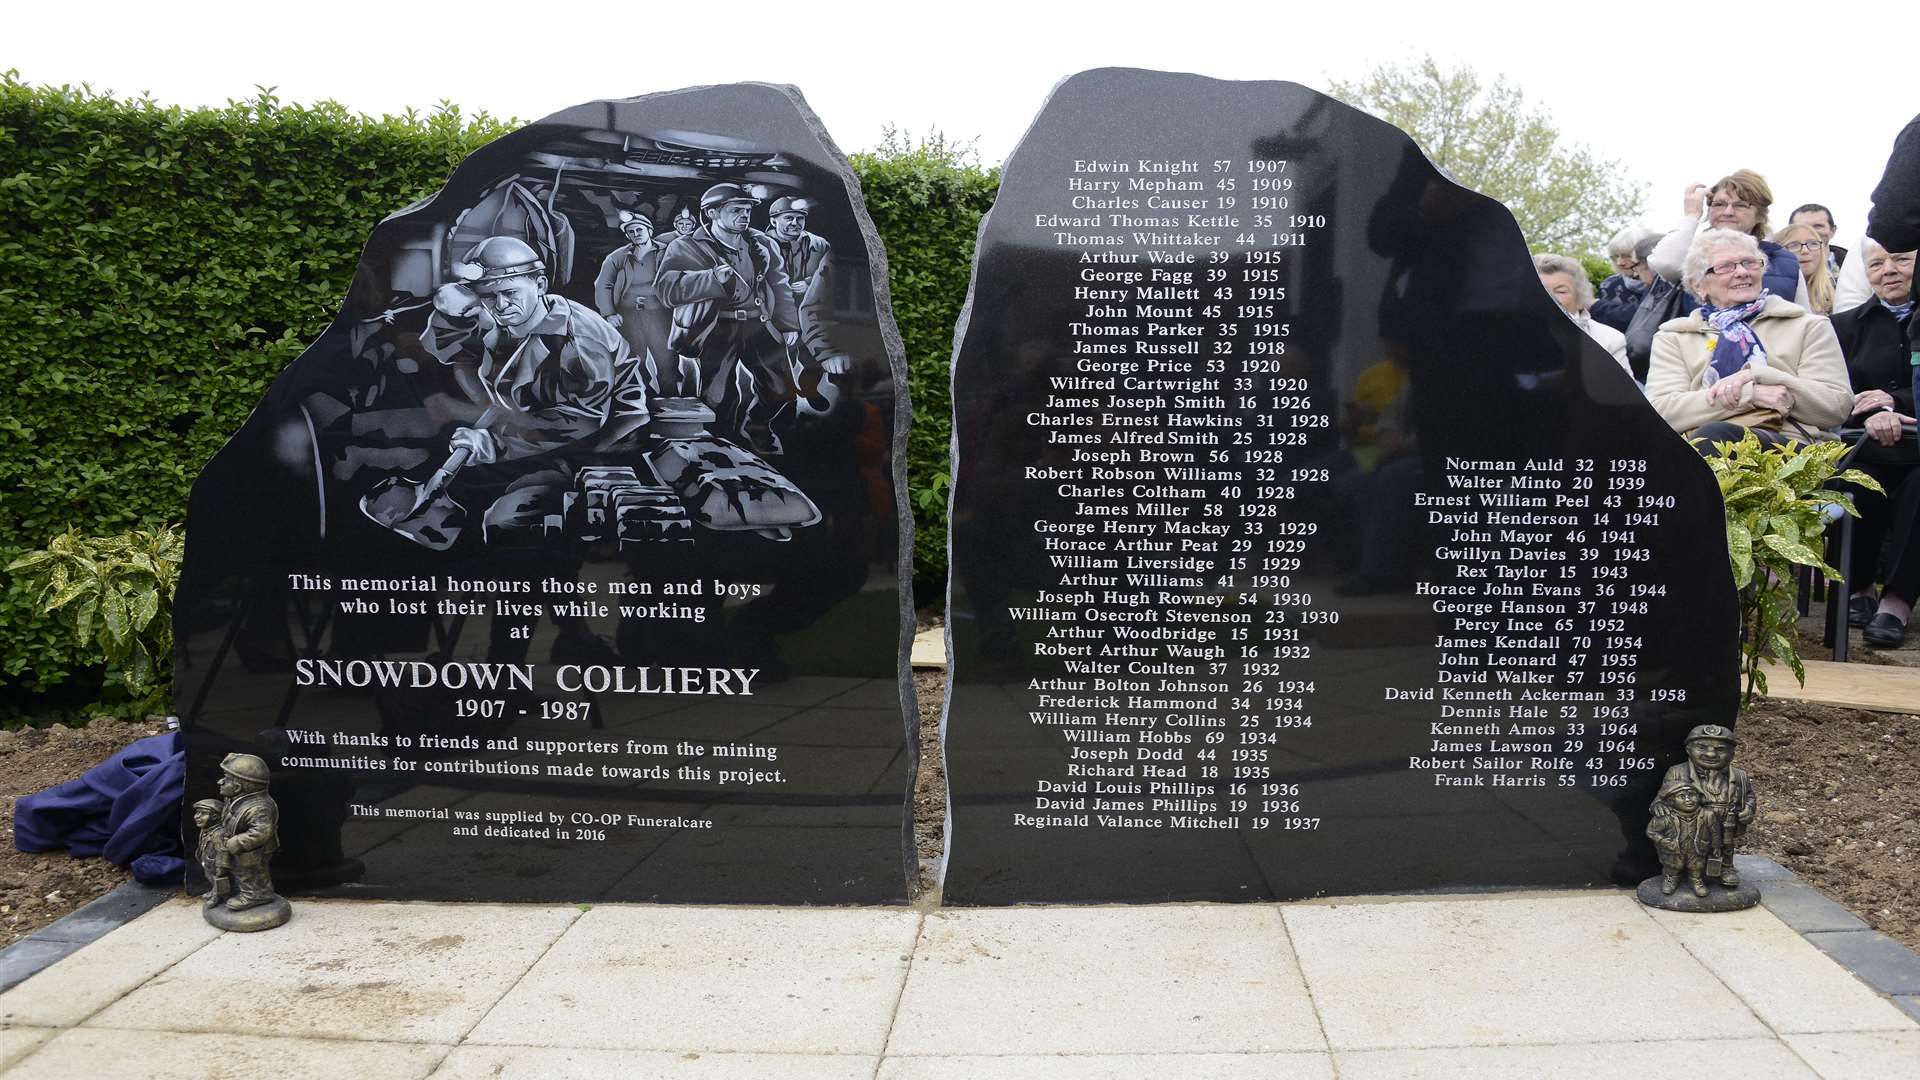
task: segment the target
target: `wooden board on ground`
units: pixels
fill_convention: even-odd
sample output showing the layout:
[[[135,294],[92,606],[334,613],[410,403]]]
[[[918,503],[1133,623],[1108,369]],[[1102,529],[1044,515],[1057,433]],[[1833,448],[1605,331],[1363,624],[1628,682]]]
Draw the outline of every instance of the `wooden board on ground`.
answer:
[[[1769,664],[1766,671],[1771,697],[1883,712],[1920,713],[1920,671],[1912,668],[1823,661],[1806,661],[1806,684],[1801,687],[1789,669]]]

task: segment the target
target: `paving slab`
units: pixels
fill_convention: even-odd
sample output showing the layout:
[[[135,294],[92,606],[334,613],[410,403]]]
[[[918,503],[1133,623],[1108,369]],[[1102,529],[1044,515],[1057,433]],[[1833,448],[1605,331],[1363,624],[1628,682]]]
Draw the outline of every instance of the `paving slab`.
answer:
[[[673,1052],[535,1047],[488,1047],[467,1045],[455,1049],[430,1077],[435,1080],[633,1080],[872,1080],[876,1059],[864,1056]]]
[[[94,1027],[453,1045],[493,1006],[580,913],[576,908],[474,904],[308,901],[296,904],[292,922],[265,933],[223,935],[86,1021]],[[144,918],[116,934],[147,926]]]
[[[1452,900],[1299,905],[1282,910],[1333,1051],[1519,1043],[1554,1043],[1762,1037],[1771,1034],[1751,1010],[1626,895],[1478,898]]]
[[[926,1057],[896,1057],[885,1059],[875,1080],[1139,1080],[1146,1077],[1196,1080],[1331,1080],[1335,1075],[1329,1055],[1321,1053],[1245,1054],[1140,1055],[1029,1055]]]
[[[85,942],[28,936],[0,950],[0,993],[9,990],[82,948]]]
[[[595,907],[576,923],[467,1037],[471,1044],[774,1054],[879,1055],[909,962],[920,918],[916,912],[894,909]]]
[[[1678,1077],[1695,1075],[1753,1080],[1812,1080],[1818,1075],[1776,1038],[1592,1043],[1563,1045],[1462,1047],[1346,1052],[1334,1054],[1341,1080],[1540,1080],[1616,1080],[1627,1076]]]
[[[423,1080],[447,1051],[439,1046],[292,1038],[270,1038],[221,1034],[75,1028],[61,1032],[5,1074],[7,1080],[72,1080],[92,1077],[149,1080],[211,1080],[215,1078],[294,1077],[304,1080]]]
[[[1849,931],[1809,933],[1806,939],[1881,993],[1903,995],[1920,994],[1920,955],[1877,930]]]
[[[47,1041],[59,1033],[58,1029],[20,1027],[16,1028],[0,1028],[0,1070],[4,1070],[36,1050]]]
[[[1883,1078],[1889,1080],[1920,1075],[1920,1030],[1901,1032],[1799,1034],[1783,1036],[1784,1041],[1825,1080],[1857,1080],[1861,1078]]]
[[[1278,910],[1269,906],[1200,905],[1155,907],[990,909],[934,912],[927,916],[888,1046],[888,1055],[1243,1053],[1326,1049]]]
[[[947,658],[944,626],[932,626],[917,632],[913,639],[910,654],[911,666],[916,669],[935,669],[944,670],[947,666]]]
[[[74,1026],[220,936],[202,917],[198,900],[176,897],[85,947],[70,943],[76,951],[0,997],[0,1024],[59,1028]]]
[[[1718,914],[1688,914],[1649,909],[1650,916],[1670,933],[1778,1033],[1871,1030],[1901,1030],[1913,1027],[1912,1020],[1885,998],[1822,953],[1765,907]]]

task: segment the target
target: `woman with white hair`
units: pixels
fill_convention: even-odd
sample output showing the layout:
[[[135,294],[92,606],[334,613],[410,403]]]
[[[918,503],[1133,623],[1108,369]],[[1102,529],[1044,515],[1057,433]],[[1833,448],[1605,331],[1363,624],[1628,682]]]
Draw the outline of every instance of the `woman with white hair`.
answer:
[[[1534,255],[1536,270],[1543,286],[1561,307],[1588,336],[1604,347],[1622,368],[1631,374],[1626,348],[1626,339],[1621,332],[1590,317],[1589,309],[1596,299],[1591,280],[1580,263],[1566,256],[1554,254]]]
[[[1652,230],[1637,226],[1629,226],[1617,232],[1609,241],[1606,248],[1607,256],[1617,272],[1602,281],[1588,310],[1591,318],[1624,333],[1645,296],[1647,287],[1655,276],[1635,252],[1642,239],[1655,235]]]
[[[1702,451],[1711,454],[1711,441],[1736,441],[1749,429],[1768,445],[1833,438],[1827,430],[1851,415],[1855,399],[1839,344],[1830,321],[1767,291],[1761,284],[1769,262],[1755,238],[1747,232],[1721,228],[1702,232],[1687,250],[1681,275],[1685,286],[1703,305],[1689,315],[1663,323],[1654,338],[1647,389],[1651,404],[1674,429],[1702,443]]]

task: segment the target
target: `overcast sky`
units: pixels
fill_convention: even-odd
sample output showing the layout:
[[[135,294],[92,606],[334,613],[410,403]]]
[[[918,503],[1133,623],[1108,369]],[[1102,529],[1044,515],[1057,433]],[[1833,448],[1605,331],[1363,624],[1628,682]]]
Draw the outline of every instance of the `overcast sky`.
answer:
[[[1035,1],[671,4],[566,0],[548,3],[339,1],[310,4],[112,1],[20,5],[6,15],[0,62],[34,84],[80,83],[184,105],[219,104],[269,85],[286,101],[335,100],[365,113],[395,112],[445,101],[529,120],[582,101],[742,79],[797,84],[845,151],[874,146],[886,125],[974,140],[985,163],[1005,159],[1053,83],[1080,69],[1118,65],[1189,71],[1225,78],[1286,79],[1317,87],[1423,53],[1509,78],[1557,121],[1565,137],[1585,144],[1647,186],[1648,221],[1664,224],[1679,214],[1683,186],[1749,166],[1773,183],[1776,223],[1803,201],[1830,204],[1844,237],[1858,232],[1895,134],[1920,108],[1920,80],[1912,72],[1912,10],[1897,1],[1699,5],[1697,18],[1682,4],[1422,3],[1222,3],[1204,0],[1058,5]],[[1895,54],[1875,62],[1870,50],[1883,37]],[[1858,79],[1846,75],[1853,54],[1865,56]]]

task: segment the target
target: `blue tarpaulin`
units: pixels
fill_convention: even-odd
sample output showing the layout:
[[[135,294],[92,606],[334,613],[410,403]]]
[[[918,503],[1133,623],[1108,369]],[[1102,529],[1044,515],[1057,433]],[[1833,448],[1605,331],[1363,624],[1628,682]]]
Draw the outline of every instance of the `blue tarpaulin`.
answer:
[[[76,857],[104,856],[113,863],[130,867],[136,879],[147,884],[179,883],[184,870],[179,831],[184,790],[185,756],[178,731],[136,740],[77,779],[17,800],[14,813],[15,847],[24,852],[68,850]]]

